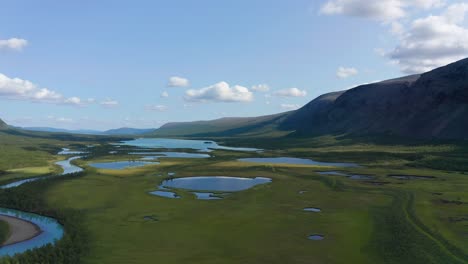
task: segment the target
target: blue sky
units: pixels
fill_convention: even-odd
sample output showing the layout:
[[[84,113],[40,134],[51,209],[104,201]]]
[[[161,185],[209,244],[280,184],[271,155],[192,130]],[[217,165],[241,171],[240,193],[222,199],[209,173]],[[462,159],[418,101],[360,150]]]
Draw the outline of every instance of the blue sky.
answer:
[[[463,1],[417,0],[408,1],[388,0],[377,1],[351,0],[314,1],[310,0],[280,1],[249,0],[227,1],[204,0],[196,1],[47,1],[28,1],[16,0],[3,2],[0,12],[0,117],[11,124],[21,126],[49,126],[65,128],[105,129],[125,126],[138,127],[157,127],[169,121],[207,120],[227,116],[256,116],[276,113],[299,107],[323,93],[350,88],[355,85],[425,71],[458,59],[468,56],[467,22],[465,18],[468,7]]]

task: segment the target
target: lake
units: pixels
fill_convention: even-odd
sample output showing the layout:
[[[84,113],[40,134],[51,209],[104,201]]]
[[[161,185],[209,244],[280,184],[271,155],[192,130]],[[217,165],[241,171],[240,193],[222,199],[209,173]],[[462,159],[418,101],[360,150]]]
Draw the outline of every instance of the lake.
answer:
[[[248,152],[261,151],[261,149],[254,148],[238,147],[231,147],[218,145],[216,142],[207,140],[188,140],[178,139],[156,138],[142,138],[121,142],[116,145],[125,145],[143,148],[152,148],[175,149],[192,149],[200,151],[208,152],[212,149],[226,150],[239,151],[244,151]]]

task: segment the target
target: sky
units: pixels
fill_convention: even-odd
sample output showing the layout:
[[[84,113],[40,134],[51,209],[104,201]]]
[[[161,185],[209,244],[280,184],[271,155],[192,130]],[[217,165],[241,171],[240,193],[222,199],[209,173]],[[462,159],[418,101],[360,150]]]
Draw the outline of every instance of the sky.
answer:
[[[1,1],[0,16],[0,118],[15,126],[44,126],[73,129],[95,129],[102,130],[121,127],[154,128],[169,122],[205,120],[227,117],[261,116],[297,109],[322,94],[351,88],[358,85],[427,71],[468,56],[468,2],[459,0],[296,0],[292,1],[252,0],[221,1],[217,0],[138,0],[130,1],[90,0],[72,1],[46,0],[38,1]]]

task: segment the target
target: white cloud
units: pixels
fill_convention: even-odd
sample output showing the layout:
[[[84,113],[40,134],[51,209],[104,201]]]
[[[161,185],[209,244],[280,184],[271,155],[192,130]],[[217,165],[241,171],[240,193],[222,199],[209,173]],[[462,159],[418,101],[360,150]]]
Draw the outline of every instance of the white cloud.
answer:
[[[380,21],[390,21],[403,18],[408,15],[407,8],[416,8],[429,9],[435,7],[443,6],[445,1],[441,0],[380,0],[376,1],[362,0],[329,0],[320,8],[320,13],[328,15],[343,15],[368,18]]]
[[[100,102],[101,105],[105,107],[111,108],[113,107],[117,107],[119,104],[119,102],[115,100],[108,98],[106,99],[105,100]]]
[[[65,103],[68,104],[77,105],[81,105],[82,103],[80,98],[76,97],[71,97],[66,99],[65,98]]]
[[[24,39],[16,38],[9,38],[11,39],[0,40],[0,49],[21,51],[22,49],[28,45],[28,41]]]
[[[305,90],[301,90],[297,88],[287,88],[289,89],[285,89],[274,92],[273,95],[277,96],[286,97],[304,97],[308,94],[307,93]]]
[[[339,67],[336,73],[336,75],[337,77],[342,79],[347,78],[351,76],[357,75],[358,74],[358,70],[356,68],[350,67]]]
[[[299,106],[301,105],[295,104],[281,104],[280,107],[285,110],[296,110],[301,107]]]
[[[259,85],[255,85],[250,88],[254,91],[261,92],[266,92],[270,90],[270,89],[269,85],[265,84],[257,84]]]
[[[168,85],[170,87],[188,87],[190,84],[189,80],[185,78],[176,76],[174,76],[169,78]]]
[[[253,100],[253,93],[249,91],[249,89],[245,87],[237,85],[231,87],[228,83],[224,82],[220,82],[216,84],[197,90],[193,89],[186,91],[184,99],[188,101],[205,102],[249,102]]]
[[[468,56],[468,28],[464,26],[465,18],[468,11],[468,4],[464,3],[450,5],[441,15],[437,16],[431,15],[427,17],[414,20],[410,25],[408,30],[402,33],[399,39],[400,43],[395,49],[385,54],[388,57],[401,67],[402,71],[406,73],[421,73],[466,57]]]
[[[30,81],[17,78],[11,78],[5,75],[0,73],[0,97],[8,99],[29,101],[33,102],[42,103],[67,104],[75,105],[79,105],[81,103],[81,99],[77,97],[66,98],[58,92],[51,90],[47,88],[41,88],[35,84]]]
[[[169,93],[167,91],[163,91],[165,92],[162,92],[160,96],[161,98],[165,98],[169,97]]]
[[[74,122],[74,120],[70,118],[62,117],[57,117],[53,115],[49,115],[48,117],[47,115],[47,119],[50,121],[53,121],[55,123],[70,123]]]
[[[156,111],[163,112],[167,110],[168,108],[167,106],[163,105],[148,105],[144,108],[148,111]]]

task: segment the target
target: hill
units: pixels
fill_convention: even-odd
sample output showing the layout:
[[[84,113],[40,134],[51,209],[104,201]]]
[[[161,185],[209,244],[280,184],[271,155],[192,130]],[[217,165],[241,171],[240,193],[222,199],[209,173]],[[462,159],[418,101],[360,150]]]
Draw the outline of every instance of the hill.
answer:
[[[7,129],[8,127],[8,126],[1,118],[0,120],[0,129]]]
[[[176,123],[167,123],[155,131],[152,135],[157,136],[276,136],[286,134],[276,129],[278,126],[290,112],[258,117],[232,117],[224,118],[208,121],[180,122]]]

